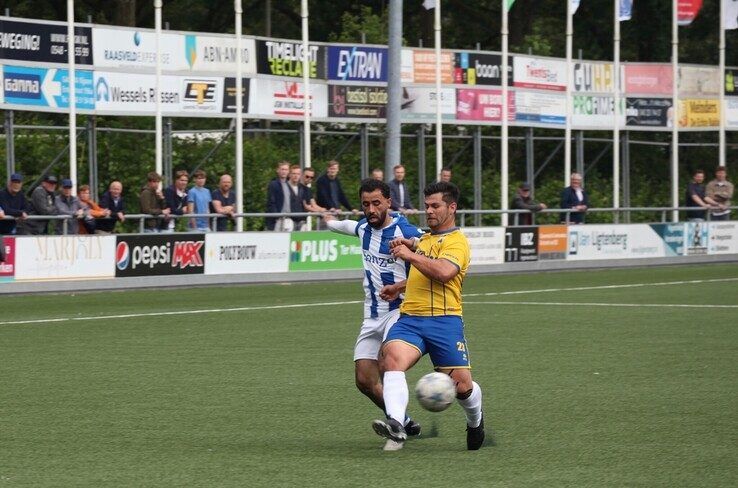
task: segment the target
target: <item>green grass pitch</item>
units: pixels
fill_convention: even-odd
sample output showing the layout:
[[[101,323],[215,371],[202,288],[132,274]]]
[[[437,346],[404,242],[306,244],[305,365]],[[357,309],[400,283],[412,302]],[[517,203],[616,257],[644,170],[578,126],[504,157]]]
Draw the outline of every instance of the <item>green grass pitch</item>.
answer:
[[[738,264],[468,277],[465,286],[465,319],[475,378],[483,388],[487,427],[497,443],[475,452],[466,452],[463,413],[456,404],[443,413],[424,412],[412,398],[409,412],[424,426],[425,434],[398,452],[384,452],[369,423],[381,413],[353,387],[352,348],[362,315],[360,282],[347,282],[4,297],[0,331],[0,487],[166,486],[299,487],[432,486],[495,487],[732,487],[738,485]],[[168,311],[299,305],[307,306],[164,315]],[[408,375],[411,385],[431,367],[424,358]],[[110,315],[135,315],[127,317],[21,323],[16,321],[99,317]],[[662,284],[695,280],[700,283]]]

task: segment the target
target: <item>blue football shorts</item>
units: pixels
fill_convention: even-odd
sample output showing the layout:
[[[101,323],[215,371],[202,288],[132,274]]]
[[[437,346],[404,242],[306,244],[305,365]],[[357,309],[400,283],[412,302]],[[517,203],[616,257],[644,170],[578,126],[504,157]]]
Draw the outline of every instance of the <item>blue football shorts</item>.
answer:
[[[393,325],[388,333],[384,342],[401,341],[417,349],[421,355],[428,353],[435,368],[471,368],[467,344],[464,334],[464,325],[462,317],[454,315],[434,316],[414,316],[402,314],[399,320]]]

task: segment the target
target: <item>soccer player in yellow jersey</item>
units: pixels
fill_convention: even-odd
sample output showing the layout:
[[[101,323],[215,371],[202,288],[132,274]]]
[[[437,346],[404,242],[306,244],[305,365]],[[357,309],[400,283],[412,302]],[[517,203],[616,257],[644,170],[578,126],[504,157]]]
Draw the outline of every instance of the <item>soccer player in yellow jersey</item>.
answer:
[[[379,295],[386,300],[392,299],[404,291],[405,299],[400,308],[401,317],[391,328],[382,346],[383,382],[383,394],[388,420],[374,420],[373,427],[378,434],[391,440],[384,449],[401,449],[407,436],[402,424],[408,403],[409,393],[405,373],[427,352],[436,370],[449,374],[455,382],[458,402],[465,411],[467,423],[467,449],[478,450],[484,442],[484,429],[481,388],[472,379],[462,316],[461,294],[462,284],[470,262],[470,249],[467,239],[454,224],[459,195],[459,189],[451,182],[438,182],[428,185],[424,190],[427,219],[431,232],[423,235],[417,243],[410,239],[396,239],[391,243],[393,255],[411,265],[407,281],[384,286]]]

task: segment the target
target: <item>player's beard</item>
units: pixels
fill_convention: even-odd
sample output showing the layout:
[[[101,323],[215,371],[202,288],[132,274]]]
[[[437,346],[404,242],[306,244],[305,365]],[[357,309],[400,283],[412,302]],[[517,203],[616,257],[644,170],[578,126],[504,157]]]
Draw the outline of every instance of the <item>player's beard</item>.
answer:
[[[371,216],[365,215],[370,226],[377,229],[382,228],[383,225],[386,219],[387,214],[387,210],[376,214],[378,219],[375,223],[370,217]]]

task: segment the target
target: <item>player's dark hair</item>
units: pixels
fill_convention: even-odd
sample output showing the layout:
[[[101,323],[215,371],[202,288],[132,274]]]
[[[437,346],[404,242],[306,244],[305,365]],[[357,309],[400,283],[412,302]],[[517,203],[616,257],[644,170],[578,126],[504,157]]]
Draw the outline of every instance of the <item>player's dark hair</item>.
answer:
[[[390,198],[390,188],[388,184],[383,181],[380,181],[372,178],[368,178],[361,181],[359,192],[359,199],[363,193],[370,193],[377,190],[380,190],[383,197],[386,198]]]
[[[424,195],[427,197],[437,193],[442,193],[442,200],[448,204],[453,203],[458,203],[460,192],[458,187],[454,184],[450,182],[435,182],[426,186],[424,190]]]

